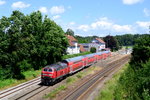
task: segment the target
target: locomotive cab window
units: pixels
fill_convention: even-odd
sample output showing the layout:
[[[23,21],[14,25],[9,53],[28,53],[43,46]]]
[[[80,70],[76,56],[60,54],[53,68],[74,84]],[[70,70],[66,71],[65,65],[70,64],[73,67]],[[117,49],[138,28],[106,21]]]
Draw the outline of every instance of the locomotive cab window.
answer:
[[[52,69],[48,69],[48,72],[52,72]]]
[[[49,69],[45,68],[44,71],[47,71]]]
[[[52,69],[46,68],[43,70],[47,72],[52,72]]]

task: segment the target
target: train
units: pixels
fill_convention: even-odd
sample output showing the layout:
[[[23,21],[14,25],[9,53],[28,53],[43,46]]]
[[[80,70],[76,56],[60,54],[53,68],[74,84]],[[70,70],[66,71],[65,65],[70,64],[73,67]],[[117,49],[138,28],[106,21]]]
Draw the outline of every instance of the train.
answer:
[[[41,78],[41,83],[45,85],[48,85],[53,83],[60,79],[61,79],[78,71],[82,69],[95,63],[100,60],[105,59],[110,56],[111,56],[111,51],[109,50],[105,51],[104,51],[96,53],[89,54],[81,56],[79,56],[71,58],[66,59],[61,61],[54,64],[52,64],[48,65],[43,68],[42,67]]]

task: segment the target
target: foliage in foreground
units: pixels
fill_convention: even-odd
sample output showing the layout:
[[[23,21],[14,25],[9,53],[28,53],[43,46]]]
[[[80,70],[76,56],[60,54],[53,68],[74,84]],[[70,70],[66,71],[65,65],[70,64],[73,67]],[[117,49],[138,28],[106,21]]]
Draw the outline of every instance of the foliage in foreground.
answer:
[[[5,17],[3,16],[0,20],[0,79],[6,79],[11,78],[22,79],[26,77],[21,73],[23,72],[32,69],[37,70],[46,65],[60,60],[63,54],[64,54],[67,47],[67,40],[61,27],[57,25],[54,21],[51,20],[46,16],[43,18],[42,14],[39,11],[31,13],[30,15],[25,15],[22,13],[18,11],[13,11],[10,17]]]
[[[142,38],[136,41],[136,43],[134,47],[133,48],[132,58],[131,59],[129,68],[126,70],[124,74],[120,77],[117,88],[116,89],[114,95],[115,93],[115,100],[150,100],[150,34],[149,36]]]

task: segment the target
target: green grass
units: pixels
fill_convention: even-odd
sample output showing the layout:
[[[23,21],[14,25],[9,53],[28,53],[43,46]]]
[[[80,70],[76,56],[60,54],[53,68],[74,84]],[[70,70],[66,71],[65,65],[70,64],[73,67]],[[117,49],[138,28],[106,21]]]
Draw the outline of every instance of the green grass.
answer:
[[[128,65],[127,63],[120,71],[113,75],[113,77],[105,83],[104,88],[102,88],[101,92],[99,94],[95,99],[96,100],[114,100],[114,94],[117,84],[118,81],[122,73],[127,69]]]
[[[77,78],[75,77],[68,77],[66,80],[67,85],[68,84],[71,84],[77,80]]]
[[[57,94],[61,91],[67,89],[67,86],[65,85],[60,85],[59,87],[55,89],[43,98],[52,98],[56,97]]]
[[[35,78],[39,76],[41,72],[41,70],[38,70],[34,71],[33,70],[29,71],[23,72],[23,74],[25,77],[26,78],[22,80],[12,79],[0,80],[0,90],[3,90],[10,87],[15,86],[19,84],[27,81]]]

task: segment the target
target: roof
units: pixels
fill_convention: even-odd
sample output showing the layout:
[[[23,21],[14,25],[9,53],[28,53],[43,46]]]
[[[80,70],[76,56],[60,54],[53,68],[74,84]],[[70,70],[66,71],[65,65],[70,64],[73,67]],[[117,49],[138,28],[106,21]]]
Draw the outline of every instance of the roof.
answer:
[[[97,40],[101,43],[106,43],[100,38],[94,38]]]
[[[82,60],[84,57],[82,56],[76,56],[78,57],[69,58],[64,60],[64,61],[69,62],[74,62]]]
[[[66,63],[58,62],[58,63],[45,66],[44,68],[52,68],[57,70],[62,69],[67,67],[67,64]]]
[[[76,41],[77,43],[77,38],[76,40],[73,36],[69,35],[67,35],[65,36],[69,39],[68,40],[72,41]]]
[[[81,52],[85,52],[86,51],[81,43],[80,45],[79,43],[80,49]]]
[[[71,42],[77,42],[77,38],[76,40],[73,36],[69,35],[64,35],[68,38],[68,42],[70,46],[74,46],[75,45]]]

